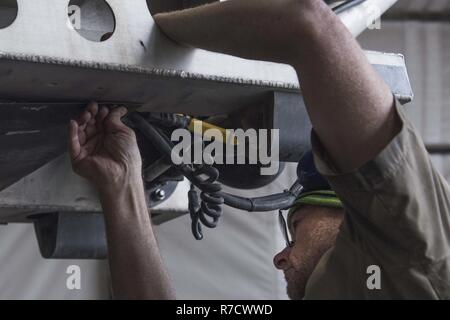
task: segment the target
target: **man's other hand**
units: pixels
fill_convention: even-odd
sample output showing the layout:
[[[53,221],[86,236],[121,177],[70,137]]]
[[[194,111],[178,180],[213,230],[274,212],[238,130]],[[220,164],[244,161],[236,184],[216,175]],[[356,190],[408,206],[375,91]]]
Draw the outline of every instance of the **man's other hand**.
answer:
[[[111,110],[105,107],[99,108],[98,103],[92,102],[81,115],[78,120],[72,120],[70,124],[69,143],[69,152],[71,159],[73,168],[76,173],[90,181],[94,186],[101,190],[107,189],[113,191],[135,181],[140,178],[142,162],[136,140],[135,132],[125,125],[120,119],[127,114],[127,109],[123,107],[116,108]]]

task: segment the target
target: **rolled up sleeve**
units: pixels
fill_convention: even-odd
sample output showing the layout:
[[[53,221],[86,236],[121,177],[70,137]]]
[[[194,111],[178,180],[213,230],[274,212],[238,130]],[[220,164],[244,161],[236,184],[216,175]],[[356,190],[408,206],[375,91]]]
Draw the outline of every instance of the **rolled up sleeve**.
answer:
[[[351,172],[340,172],[334,168],[333,163],[313,131],[312,142],[317,169],[328,179],[332,187],[344,204],[346,211],[346,218],[341,232],[344,236],[357,243],[373,255],[397,264],[425,264],[442,260],[449,256],[450,238],[450,190],[444,178],[437,172],[432,163],[424,145],[415,128],[405,116],[401,106],[396,101],[396,108],[402,122],[402,130],[379,155],[358,169]]]

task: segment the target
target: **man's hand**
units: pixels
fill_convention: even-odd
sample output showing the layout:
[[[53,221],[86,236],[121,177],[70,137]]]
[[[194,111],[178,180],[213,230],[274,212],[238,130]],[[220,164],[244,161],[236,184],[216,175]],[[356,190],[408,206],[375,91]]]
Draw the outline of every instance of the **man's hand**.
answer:
[[[72,120],[70,124],[69,152],[72,161],[72,165],[75,172],[88,180],[98,188],[103,189],[106,187],[114,191],[114,187],[123,187],[126,183],[139,182],[135,178],[140,177],[142,163],[134,131],[122,123],[121,119],[127,112],[127,108],[121,107],[111,110],[105,107],[99,108],[97,103],[94,102],[89,104],[87,108],[77,121]]]

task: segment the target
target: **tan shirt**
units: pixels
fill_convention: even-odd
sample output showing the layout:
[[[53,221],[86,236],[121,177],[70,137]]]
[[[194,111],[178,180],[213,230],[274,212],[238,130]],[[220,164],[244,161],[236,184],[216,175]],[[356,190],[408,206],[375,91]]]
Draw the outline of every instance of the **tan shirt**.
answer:
[[[450,299],[450,190],[446,181],[435,169],[421,139],[413,126],[406,118],[398,102],[397,109],[403,123],[402,131],[377,157],[353,173],[341,173],[334,169],[316,136],[313,133],[313,146],[317,168],[327,178],[346,208],[346,216],[335,246],[324,255],[309,280],[306,291],[306,299]],[[381,289],[372,289],[378,273],[367,269],[373,265],[378,266]],[[367,285],[368,279],[371,285]]]

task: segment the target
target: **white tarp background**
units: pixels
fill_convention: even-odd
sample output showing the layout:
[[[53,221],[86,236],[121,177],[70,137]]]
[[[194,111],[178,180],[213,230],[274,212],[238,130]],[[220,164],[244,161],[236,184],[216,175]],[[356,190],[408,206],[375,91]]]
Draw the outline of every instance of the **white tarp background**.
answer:
[[[41,258],[32,224],[15,224],[17,225],[0,226],[0,299],[96,299],[101,298],[106,299],[109,295],[109,276],[106,262],[62,260],[45,260]],[[76,264],[81,270],[81,290],[67,290],[66,281],[69,276],[66,272],[68,267]]]
[[[223,217],[217,229],[204,231],[204,240],[196,241],[190,233],[190,218],[186,216],[176,221],[169,223],[158,228],[158,239],[164,256],[175,284],[178,297],[188,299],[286,299],[286,288],[282,272],[276,271],[272,261],[273,256],[282,248],[285,243],[281,236],[276,212],[262,213],[247,213],[226,207]],[[252,197],[281,192],[290,187],[296,178],[296,166],[290,165],[286,169],[281,177],[269,186],[258,190],[247,191],[227,189],[226,191],[236,193],[242,196]]]

